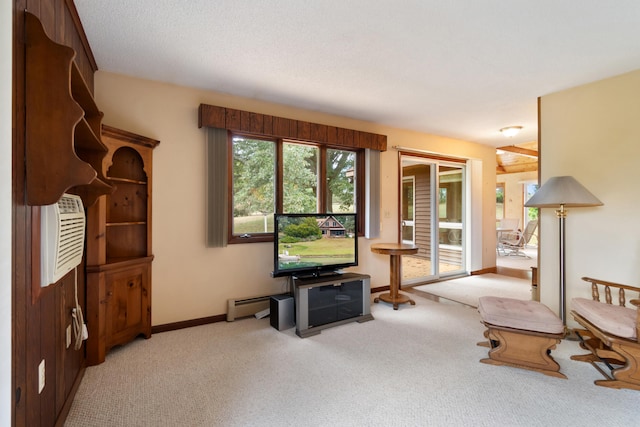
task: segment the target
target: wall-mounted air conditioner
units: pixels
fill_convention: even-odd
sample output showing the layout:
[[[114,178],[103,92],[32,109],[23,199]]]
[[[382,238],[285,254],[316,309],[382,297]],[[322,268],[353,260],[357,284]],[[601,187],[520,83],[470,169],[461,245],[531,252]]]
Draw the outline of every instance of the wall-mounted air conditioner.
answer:
[[[79,196],[64,193],[58,202],[52,205],[42,206],[41,213],[41,287],[47,286],[56,282],[79,264],[80,264],[83,256],[85,229],[85,216],[83,204]]]

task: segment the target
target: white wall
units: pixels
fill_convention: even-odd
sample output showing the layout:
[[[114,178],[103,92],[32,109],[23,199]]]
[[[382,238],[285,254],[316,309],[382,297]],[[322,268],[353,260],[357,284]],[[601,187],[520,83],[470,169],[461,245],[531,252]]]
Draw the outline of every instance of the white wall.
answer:
[[[12,8],[13,2],[3,1],[0,5],[0,67],[0,426],[9,426],[11,422],[11,357],[12,351],[11,330],[12,320],[11,311],[12,299],[11,295],[12,273],[12,267],[11,198],[12,160],[11,152],[12,142],[12,36],[13,28],[12,24],[13,14]]]
[[[495,152],[492,148],[472,143],[390,128],[379,125],[212,92],[148,81],[100,71],[95,74],[96,103],[105,114],[103,123],[159,140],[161,144],[154,150],[153,205],[153,298],[152,324],[157,325],[227,313],[226,302],[229,298],[262,295],[286,290],[285,278],[271,279],[273,243],[237,244],[222,248],[205,248],[205,131],[197,127],[197,110],[200,103],[209,104],[388,135],[388,150],[381,155],[381,238],[374,240],[360,239],[360,266],[355,270],[372,275],[372,287],[389,285],[389,261],[387,257],[370,253],[370,244],[377,241],[397,241],[398,207],[398,155],[392,147],[398,145],[477,159],[485,163],[478,188],[486,202],[476,213],[483,227],[476,231],[482,240],[482,246],[475,252],[473,266],[495,267]]]
[[[570,209],[566,221],[566,259],[568,312],[570,299],[577,296],[590,297],[589,289],[580,278],[585,276],[634,285],[640,285],[640,159],[640,129],[637,125],[640,114],[640,70],[626,74],[541,97],[541,184],[553,176],[572,175],[605,204],[600,207]],[[557,309],[559,297],[558,260],[558,223],[553,209],[542,209],[540,235],[540,283],[541,301],[553,309]],[[577,324],[568,315],[569,326]]]

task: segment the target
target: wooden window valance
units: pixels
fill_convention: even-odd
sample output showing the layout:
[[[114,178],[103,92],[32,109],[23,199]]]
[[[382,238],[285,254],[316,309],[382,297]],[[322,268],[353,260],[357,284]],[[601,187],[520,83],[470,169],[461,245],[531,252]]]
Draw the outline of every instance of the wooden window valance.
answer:
[[[204,104],[200,104],[198,114],[198,126],[218,128],[270,137],[295,139],[341,147],[360,148],[381,151],[387,151],[387,136],[366,132],[313,123],[234,109]]]

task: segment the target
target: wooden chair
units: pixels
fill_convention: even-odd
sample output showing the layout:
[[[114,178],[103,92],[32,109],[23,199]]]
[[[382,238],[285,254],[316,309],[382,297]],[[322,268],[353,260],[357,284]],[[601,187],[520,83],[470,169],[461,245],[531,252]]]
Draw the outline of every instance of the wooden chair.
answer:
[[[584,281],[591,283],[592,293],[592,299],[578,298],[572,299],[572,316],[585,330],[578,329],[574,331],[581,341],[581,347],[591,352],[587,354],[570,356],[572,360],[582,361],[591,363],[606,379],[594,381],[596,385],[615,388],[625,388],[640,390],[640,310],[640,299],[633,299],[628,302],[636,308],[626,307],[627,290],[635,297],[640,296],[640,288],[591,278],[583,277]],[[617,290],[618,298],[618,305],[612,303],[612,289]],[[604,292],[604,302],[600,301],[600,287]],[[607,366],[608,372],[600,365]]]

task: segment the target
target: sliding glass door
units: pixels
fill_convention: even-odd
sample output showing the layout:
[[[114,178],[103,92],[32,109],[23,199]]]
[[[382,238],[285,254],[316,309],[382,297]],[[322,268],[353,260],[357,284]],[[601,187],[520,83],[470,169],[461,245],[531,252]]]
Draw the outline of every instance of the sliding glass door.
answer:
[[[463,220],[465,210],[464,199],[465,168],[459,164],[449,164],[440,162],[439,166],[438,181],[438,212],[439,246],[438,271],[440,276],[459,273],[466,270],[464,260],[465,248],[464,241],[465,229]]]
[[[408,177],[403,177],[402,191],[401,226],[401,230],[402,242],[406,244],[415,244],[415,222],[414,218],[415,206],[415,199],[414,195],[415,191],[415,176],[410,176]]]
[[[400,230],[403,243],[415,244],[420,249],[416,255],[403,257],[402,272],[402,285],[410,285],[435,280],[444,276],[458,274],[466,271],[465,258],[465,164],[409,155],[401,155],[401,219]]]

